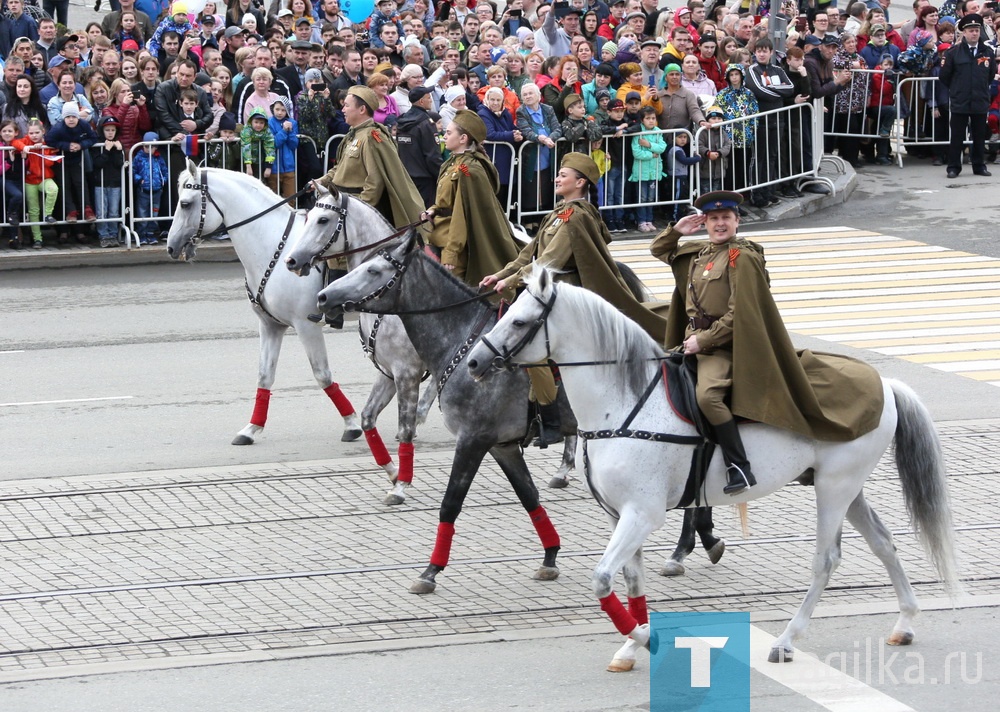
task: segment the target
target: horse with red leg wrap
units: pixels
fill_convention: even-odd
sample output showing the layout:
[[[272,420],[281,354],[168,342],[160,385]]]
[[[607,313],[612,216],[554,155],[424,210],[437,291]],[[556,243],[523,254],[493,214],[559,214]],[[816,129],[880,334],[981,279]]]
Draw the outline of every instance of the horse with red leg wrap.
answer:
[[[543,562],[534,574],[536,580],[554,580],[559,574],[555,561],[560,545],[559,537],[540,501],[520,448],[527,429],[528,378],[523,371],[501,375],[487,383],[475,383],[462,361],[482,333],[486,333],[498,320],[496,307],[456,278],[414,246],[413,233],[377,251],[379,256],[360,265],[322,291],[317,299],[320,308],[326,310],[342,305],[348,310],[398,315],[416,351],[428,366],[439,391],[439,402],[447,427],[457,440],[449,482],[440,508],[436,542],[427,567],[409,589],[418,594],[430,593],[436,586],[436,575],[448,565],[457,518],[482,461],[488,452],[501,467],[535,529],[544,550]],[[559,397],[563,434],[575,444],[576,421],[563,395]]]

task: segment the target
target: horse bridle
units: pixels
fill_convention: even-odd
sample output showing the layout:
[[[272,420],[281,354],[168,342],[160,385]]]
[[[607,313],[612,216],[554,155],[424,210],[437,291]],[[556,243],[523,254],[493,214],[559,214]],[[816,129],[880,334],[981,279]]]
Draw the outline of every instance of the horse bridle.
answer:
[[[386,248],[378,250],[377,256],[383,258],[393,266],[396,270],[389,280],[372,292],[358,300],[344,302],[341,306],[345,312],[358,311],[367,311],[358,308],[362,305],[378,298],[396,286],[403,276],[415,251],[409,251],[402,261],[396,259]],[[376,313],[386,313],[380,310]]]
[[[530,291],[528,293],[537,302],[542,305],[542,310],[522,337],[509,349],[505,346],[500,350],[489,341],[486,335],[481,337],[481,342],[495,354],[492,364],[495,369],[513,371],[512,359],[519,353],[533,340],[540,330],[544,328],[545,336],[546,354],[541,363],[547,363],[550,357],[550,345],[547,319],[553,309],[557,294],[557,291],[553,283],[551,296],[547,302],[541,299]]]
[[[194,236],[189,241],[196,246],[201,240],[213,237],[250,223],[279,208],[283,205],[291,205],[291,201],[296,200],[310,190],[307,188],[303,189],[292,195],[273,204],[261,211],[248,218],[231,225],[227,225],[224,213],[208,191],[208,169],[201,169],[201,183],[186,182],[181,186],[185,189],[199,190],[201,197],[201,202],[198,227]],[[209,202],[219,214],[221,225],[208,233],[204,233],[204,228]]]
[[[331,203],[317,201],[314,205],[314,208],[320,208],[332,211],[338,214],[340,218],[336,227],[328,241],[325,244],[308,263],[310,267],[323,260],[331,258],[342,257],[349,253],[346,232],[344,236],[345,244],[345,252],[334,255],[324,256],[327,250],[337,241],[344,229],[347,215],[348,203],[346,194],[342,192],[340,196],[340,205],[335,205]]]

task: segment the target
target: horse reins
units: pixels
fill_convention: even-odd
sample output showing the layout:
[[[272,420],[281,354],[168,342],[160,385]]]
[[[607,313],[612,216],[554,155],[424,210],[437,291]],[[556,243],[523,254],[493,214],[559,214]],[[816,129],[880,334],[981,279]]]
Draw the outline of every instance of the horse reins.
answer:
[[[340,206],[322,202],[316,202],[313,208],[322,208],[337,212],[341,217],[340,222],[330,238],[326,243],[309,262],[309,266],[314,266],[317,262],[328,259],[341,258],[360,253],[372,251],[393,240],[403,235],[410,230],[428,222],[428,219],[421,219],[405,225],[386,237],[370,244],[353,248],[349,247],[346,232],[344,236],[345,247],[343,251],[331,254],[325,254],[337,240],[343,229],[347,214],[348,201],[346,193],[341,192]]]

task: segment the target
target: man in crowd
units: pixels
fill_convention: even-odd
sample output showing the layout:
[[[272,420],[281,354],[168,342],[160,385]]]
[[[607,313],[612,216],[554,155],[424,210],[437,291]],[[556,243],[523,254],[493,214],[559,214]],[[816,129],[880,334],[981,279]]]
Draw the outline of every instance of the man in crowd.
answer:
[[[985,164],[985,143],[987,128],[987,113],[991,104],[990,85],[997,72],[997,62],[993,52],[981,39],[982,17],[975,13],[966,15],[958,22],[963,39],[946,52],[939,79],[948,89],[950,104],[950,130],[951,134],[948,158],[947,175],[949,179],[955,178],[961,173],[966,133],[970,136],[972,144],[970,154],[970,160],[974,174],[987,177],[991,175]]]
[[[343,70],[331,87],[334,92],[342,90],[347,90],[354,86],[364,86],[365,82],[362,72],[362,61],[361,54],[356,48],[348,47],[345,52],[343,62]]]
[[[289,44],[286,56],[286,65],[276,70],[275,74],[283,79],[291,93],[291,97],[297,96],[302,90],[304,86],[304,76],[309,64],[310,53],[312,48],[311,43],[298,39]]]
[[[545,56],[563,56],[571,53],[573,37],[580,33],[581,10],[570,6],[563,11],[567,12],[562,19],[557,21],[555,12],[548,12],[541,27],[535,31],[536,50],[541,52]]]
[[[410,109],[400,117],[397,126],[397,140],[399,156],[402,164],[413,181],[422,199],[425,208],[430,207],[435,201],[437,183],[443,159],[440,145],[436,137],[435,123],[428,114],[432,107],[432,97],[434,90],[428,87],[419,86],[408,91],[408,99],[411,105]]]

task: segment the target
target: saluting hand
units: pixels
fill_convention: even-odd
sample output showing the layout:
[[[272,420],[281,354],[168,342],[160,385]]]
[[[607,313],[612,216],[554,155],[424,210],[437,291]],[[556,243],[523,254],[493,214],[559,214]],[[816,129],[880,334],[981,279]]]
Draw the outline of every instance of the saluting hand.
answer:
[[[689,214],[678,221],[673,225],[673,229],[682,235],[686,236],[694,234],[704,226],[706,221],[706,216],[703,214]]]

